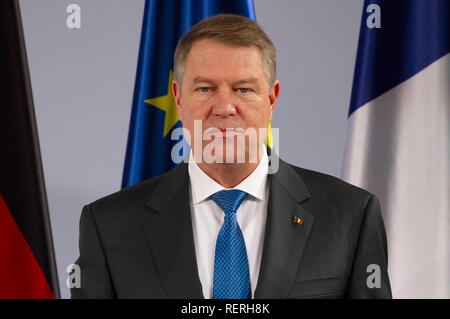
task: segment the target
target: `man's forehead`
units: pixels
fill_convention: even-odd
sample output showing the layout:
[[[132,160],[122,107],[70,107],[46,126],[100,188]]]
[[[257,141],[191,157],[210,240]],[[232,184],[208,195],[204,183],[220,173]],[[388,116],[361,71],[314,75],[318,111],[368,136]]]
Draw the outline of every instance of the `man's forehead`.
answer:
[[[260,60],[261,56],[259,49],[253,45],[233,45],[226,43],[213,39],[199,39],[194,42],[191,47],[187,56],[187,61],[195,59],[195,60],[209,58],[207,57],[214,58],[218,52],[223,54],[234,55],[252,55],[255,59],[257,54]]]
[[[187,57],[186,69],[192,81],[196,82],[210,80],[218,75],[227,75],[237,81],[247,81],[256,82],[263,72],[264,73],[262,60],[258,48],[251,46],[233,46],[209,39],[204,39],[195,41]]]

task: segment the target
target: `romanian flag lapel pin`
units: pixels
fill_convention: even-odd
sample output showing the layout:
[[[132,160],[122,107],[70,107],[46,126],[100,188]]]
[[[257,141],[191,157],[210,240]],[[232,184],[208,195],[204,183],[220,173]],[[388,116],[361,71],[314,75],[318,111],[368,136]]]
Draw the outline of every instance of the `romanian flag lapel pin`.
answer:
[[[303,224],[303,220],[300,218],[296,216],[295,215],[294,220],[293,218],[294,223],[302,225]]]

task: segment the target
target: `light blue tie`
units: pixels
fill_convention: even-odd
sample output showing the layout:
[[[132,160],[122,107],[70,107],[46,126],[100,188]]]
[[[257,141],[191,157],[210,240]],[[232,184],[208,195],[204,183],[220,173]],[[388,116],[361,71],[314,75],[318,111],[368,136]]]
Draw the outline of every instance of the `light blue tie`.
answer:
[[[215,251],[214,270],[213,295],[213,299],[251,299],[250,280],[248,262],[244,239],[240,228],[237,222],[236,212],[241,204],[247,198],[247,193],[243,191],[233,189],[220,191],[212,195],[211,198],[225,213],[224,221],[217,238]]]

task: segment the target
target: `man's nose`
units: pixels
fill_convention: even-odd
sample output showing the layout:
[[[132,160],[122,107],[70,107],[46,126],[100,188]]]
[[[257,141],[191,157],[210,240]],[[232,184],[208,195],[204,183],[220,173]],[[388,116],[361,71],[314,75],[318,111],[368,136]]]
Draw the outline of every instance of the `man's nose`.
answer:
[[[236,114],[236,103],[234,95],[232,89],[219,89],[216,94],[215,98],[213,102],[213,115],[223,117],[231,116]]]

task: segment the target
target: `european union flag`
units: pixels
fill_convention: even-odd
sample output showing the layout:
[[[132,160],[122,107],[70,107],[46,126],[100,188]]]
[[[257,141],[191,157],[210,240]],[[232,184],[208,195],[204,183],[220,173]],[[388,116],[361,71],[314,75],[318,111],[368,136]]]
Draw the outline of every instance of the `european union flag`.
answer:
[[[173,71],[173,56],[178,40],[194,25],[200,21],[211,16],[222,13],[229,13],[243,15],[255,21],[253,0],[146,0],[142,29],[139,55],[132,109],[129,133],[122,185],[123,188],[164,173],[177,165],[172,160],[171,155],[172,147],[177,143],[185,142],[183,138],[176,140],[171,140],[171,132],[176,128],[181,127],[172,93],[171,86]]]

